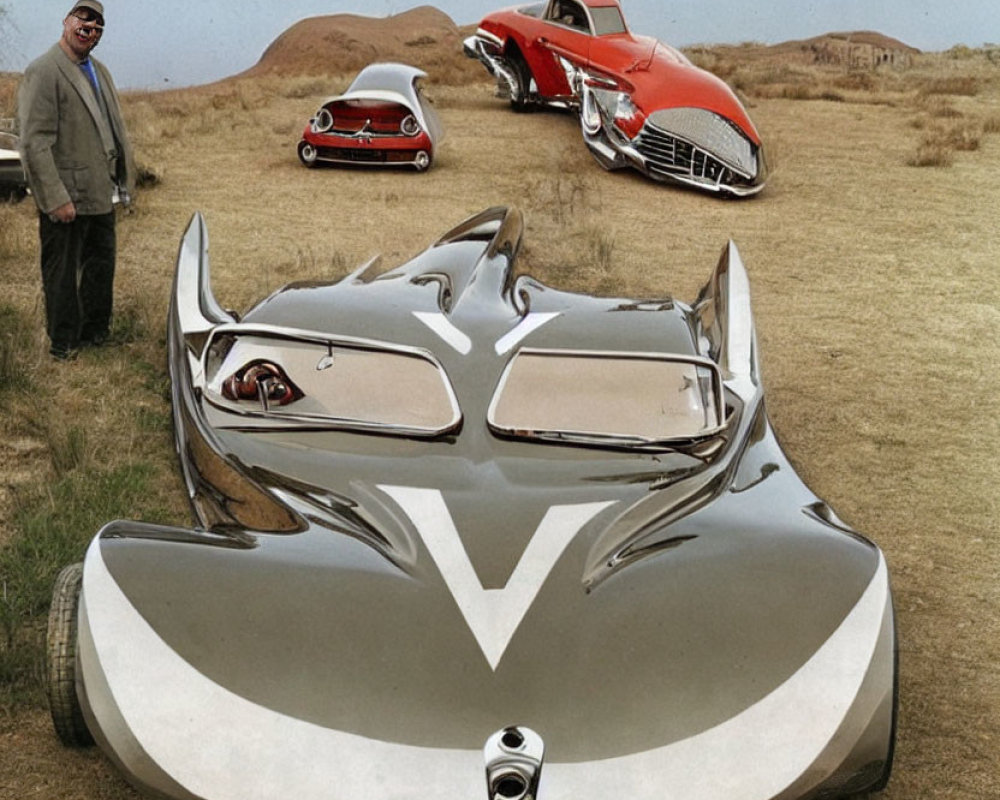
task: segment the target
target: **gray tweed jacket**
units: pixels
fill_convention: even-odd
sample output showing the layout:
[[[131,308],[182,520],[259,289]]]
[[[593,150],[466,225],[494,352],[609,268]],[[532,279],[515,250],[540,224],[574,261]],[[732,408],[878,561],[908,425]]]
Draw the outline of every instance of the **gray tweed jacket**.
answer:
[[[104,65],[92,58],[107,110],[106,116],[86,76],[58,44],[27,66],[20,86],[18,99],[21,157],[32,193],[40,211],[47,213],[72,200],[79,214],[105,214],[112,210],[112,197],[116,183],[132,193],[135,181],[135,169],[131,147],[122,117],[118,95],[110,74]]]

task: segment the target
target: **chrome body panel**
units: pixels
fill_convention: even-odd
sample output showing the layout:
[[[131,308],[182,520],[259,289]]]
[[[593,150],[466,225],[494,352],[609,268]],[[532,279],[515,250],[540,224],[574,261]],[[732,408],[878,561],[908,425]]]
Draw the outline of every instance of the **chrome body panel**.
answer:
[[[453,228],[416,258],[383,273],[370,263],[335,284],[290,284],[236,319],[212,298],[204,221],[196,215],[182,241],[169,320],[170,368],[178,451],[196,522],[188,529],[115,521],[95,536],[85,559],[80,626],[81,704],[99,742],[134,784],[169,798],[402,798],[424,796],[564,800],[577,796],[658,800],[665,788],[690,800],[782,800],[842,796],[876,786],[889,775],[894,719],[894,628],[888,572],[879,548],[844,524],[802,483],[778,445],[765,413],[746,269],[730,243],[694,302],[595,297],[560,291],[515,272],[524,223],[516,210],[490,209]],[[247,331],[428,353],[449,378],[462,418],[456,428],[428,438],[401,429],[361,430],[294,419],[271,425],[210,401],[213,340]],[[533,441],[492,431],[486,421],[504,370],[518,352],[570,350],[710,364],[726,422],[703,436],[636,447],[621,443]]]
[[[504,99],[510,99],[515,96],[518,90],[518,81],[509,65],[502,55],[504,44],[502,40],[486,31],[478,29],[476,35],[466,38],[463,42],[463,51],[467,57],[478,59],[497,80],[497,96]]]
[[[346,92],[338,98],[329,99],[384,99],[407,106],[416,117],[422,129],[427,132],[435,146],[443,139],[444,131],[437,113],[418,89],[419,82],[427,78],[427,73],[410,65],[395,63],[376,63],[368,66],[359,73]]]

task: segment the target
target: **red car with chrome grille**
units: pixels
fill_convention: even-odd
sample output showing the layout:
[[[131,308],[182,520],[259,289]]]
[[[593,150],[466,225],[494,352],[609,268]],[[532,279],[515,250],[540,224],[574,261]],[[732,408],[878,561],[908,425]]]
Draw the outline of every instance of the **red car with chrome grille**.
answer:
[[[671,181],[730,196],[753,195],[764,187],[767,171],[761,138],[736,95],[721,79],[693,65],[680,51],[650,37],[634,35],[628,30],[618,0],[549,0],[497,11],[483,18],[475,34],[464,42],[465,55],[479,59],[497,80],[498,95],[509,99],[515,111],[544,106],[578,110],[585,142],[598,162],[607,169],[634,168],[656,180]]]
[[[442,129],[436,113],[421,90],[420,81],[428,76],[420,70],[404,64],[380,63],[370,65],[360,72],[345,93],[325,100],[306,127],[298,147],[298,155],[303,164],[312,167],[320,163],[379,166],[411,166],[420,171],[428,169],[432,163],[436,146],[442,137]]]

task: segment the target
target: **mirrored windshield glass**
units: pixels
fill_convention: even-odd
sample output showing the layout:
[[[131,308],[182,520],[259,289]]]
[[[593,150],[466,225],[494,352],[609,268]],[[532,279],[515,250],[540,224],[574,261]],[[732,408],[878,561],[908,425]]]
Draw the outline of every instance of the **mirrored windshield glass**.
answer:
[[[521,351],[509,364],[491,403],[489,423],[497,430],[524,437],[600,439],[639,443],[691,439],[717,432],[722,424],[721,389],[717,370],[711,364],[658,356],[542,351]]]
[[[453,391],[441,367],[426,356],[417,353],[296,339],[251,335],[224,335],[212,344],[206,367],[207,397],[214,404],[236,413],[273,419],[405,433],[436,434],[455,427],[460,417]]]

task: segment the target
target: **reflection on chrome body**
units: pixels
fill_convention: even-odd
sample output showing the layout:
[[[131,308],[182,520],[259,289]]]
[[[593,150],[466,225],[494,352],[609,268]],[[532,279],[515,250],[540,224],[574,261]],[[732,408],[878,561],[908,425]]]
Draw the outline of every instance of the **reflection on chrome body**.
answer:
[[[778,445],[765,412],[746,269],[730,243],[695,301],[586,296],[549,287],[515,271],[524,225],[519,212],[495,207],[468,219],[401,266],[378,272],[372,262],[335,283],[291,283],[236,318],[212,297],[204,220],[196,215],[181,242],[168,328],[177,449],[196,521],[190,530],[118,520],[97,534],[86,555],[78,626],[79,702],[93,736],[133,783],[163,798],[327,798],[333,785],[341,796],[389,800],[425,794],[493,800],[555,800],[577,796],[658,800],[665,789],[692,800],[835,798],[880,788],[890,777],[895,716],[894,625],[887,567],[878,548],[843,522],[802,483]],[[573,382],[567,362],[579,363],[583,381]]]
[[[503,99],[510,99],[517,98],[521,88],[517,77],[502,56],[503,43],[496,37],[480,29],[475,36],[469,37],[463,41],[463,48],[467,57],[479,59],[486,67],[490,74],[497,78],[497,96]]]

